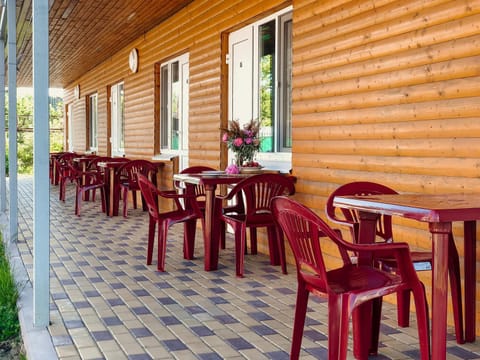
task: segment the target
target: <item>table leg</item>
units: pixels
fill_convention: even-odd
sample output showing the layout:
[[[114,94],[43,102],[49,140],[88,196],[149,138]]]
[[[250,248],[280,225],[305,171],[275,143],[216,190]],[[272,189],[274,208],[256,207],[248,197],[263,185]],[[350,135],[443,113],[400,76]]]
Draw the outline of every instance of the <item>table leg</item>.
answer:
[[[81,169],[82,172],[85,173],[87,170],[87,163],[86,161],[82,161],[80,165]],[[85,201],[89,201],[90,197],[90,191],[85,191],[83,194],[83,200]],[[82,178],[82,185],[85,185],[86,181],[86,179],[85,175],[83,175]]]
[[[446,342],[447,310],[448,282],[448,247],[449,235],[453,225],[449,222],[443,223],[430,223],[429,228],[432,235],[433,268],[432,271],[432,314],[431,329],[432,351],[432,359],[441,360],[446,360]]]
[[[110,169],[106,168],[104,170],[104,178],[105,190],[104,188],[105,196],[105,212],[107,216],[110,216],[111,203],[110,205],[111,198],[110,189],[111,189],[110,178]]]
[[[115,214],[115,204],[116,200],[115,183],[115,170],[113,167],[105,170],[109,172],[109,216],[111,216],[118,215],[118,205],[116,210],[117,214]]]
[[[215,193],[216,185],[205,185],[205,217],[204,240],[205,257],[204,264],[204,269],[207,271],[216,270],[218,267],[219,239],[219,231],[218,218],[216,212],[219,209],[215,209]]]
[[[476,287],[476,221],[466,221],[464,224],[464,277],[465,283],[464,287],[465,319],[465,341],[470,342],[475,342],[476,301],[475,297]]]
[[[194,259],[194,255],[195,239],[197,219],[193,219],[185,222],[184,225],[184,258],[190,260]],[[184,198],[184,205],[186,209],[191,209],[194,205],[191,203],[198,201],[194,198]],[[186,195],[195,196],[195,185],[185,184],[187,185],[185,191]]]
[[[352,318],[354,339],[353,343],[354,349],[354,355],[356,359],[368,359],[368,354],[376,352],[376,347],[374,343],[379,340],[373,338],[371,334],[378,333],[377,324],[372,324],[372,317],[374,316],[372,306],[372,302],[368,302],[359,306],[353,311]],[[358,243],[366,244],[375,242],[376,226],[378,218],[377,214],[369,212],[360,212],[360,223]],[[372,258],[371,257],[366,257],[358,258],[358,264],[372,264]]]

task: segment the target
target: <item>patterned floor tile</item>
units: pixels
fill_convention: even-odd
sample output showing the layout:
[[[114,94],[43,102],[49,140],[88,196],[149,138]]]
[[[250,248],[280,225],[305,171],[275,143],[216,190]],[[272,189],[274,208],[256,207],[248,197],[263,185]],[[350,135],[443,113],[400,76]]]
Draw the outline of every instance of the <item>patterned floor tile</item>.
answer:
[[[66,202],[58,202],[58,187],[51,186],[51,325],[49,329],[58,357],[63,360],[74,359],[197,359],[206,360],[229,359],[289,359],[296,292],[296,276],[293,266],[289,266],[289,275],[283,275],[278,267],[270,266],[267,257],[262,255],[246,255],[244,279],[235,278],[234,252],[230,238],[225,250],[220,250],[219,271],[204,272],[201,232],[197,231],[195,260],[184,260],[182,254],[182,225],[176,225],[169,232],[165,273],[156,272],[156,255],[151,266],[145,264],[148,214],[139,209],[129,209],[128,218],[107,216],[101,212],[99,202],[83,202],[81,218],[74,215],[73,186],[68,185]],[[418,349],[414,317],[412,313],[412,327],[403,329],[396,326],[396,308],[384,301],[379,354],[375,359],[418,359]],[[302,359],[327,359],[327,303],[311,296],[306,320],[301,355]],[[18,246],[28,273],[32,278],[32,228],[32,179],[21,177],[19,181],[19,223]],[[448,355],[453,359],[480,359],[480,342],[462,345],[456,344],[452,328],[449,328]],[[351,338],[348,359],[353,359]]]

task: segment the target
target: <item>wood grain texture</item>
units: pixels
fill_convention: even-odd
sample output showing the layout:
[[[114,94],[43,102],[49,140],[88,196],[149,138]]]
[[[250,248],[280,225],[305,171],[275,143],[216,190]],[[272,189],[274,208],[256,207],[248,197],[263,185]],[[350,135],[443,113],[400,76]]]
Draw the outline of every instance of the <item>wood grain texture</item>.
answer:
[[[108,134],[107,87],[121,80],[125,81],[126,149],[127,157],[151,157],[159,153],[158,78],[159,64],[185,52],[189,52],[190,70],[189,133],[190,165],[206,164],[218,169],[227,156],[220,142],[220,126],[226,122],[227,66],[222,60],[228,38],[228,33],[288,5],[293,5],[293,79],[292,88],[293,130],[292,167],[297,180],[295,197],[323,217],[326,198],[336,187],[347,182],[360,180],[384,183],[400,192],[439,193],[480,192],[480,32],[480,0],[451,1],[441,0],[326,0],[264,1],[260,2],[196,0],[116,53],[109,59],[77,79],[67,89],[66,101],[74,107],[76,147],[84,143],[85,116],[84,100],[73,100],[73,87],[80,82],[83,94],[96,91],[99,95],[99,134]],[[429,231],[421,224],[395,218],[394,236],[416,248],[429,248]],[[133,74],[128,71],[128,50],[134,46],[140,51],[139,73]],[[461,225],[454,224],[455,240],[463,257]],[[99,149],[106,149],[107,141],[99,138]],[[477,333],[480,333],[480,314],[477,314]],[[339,260],[331,253],[329,257],[331,264]],[[267,249],[262,235],[260,249]],[[429,282],[429,271],[421,274]]]

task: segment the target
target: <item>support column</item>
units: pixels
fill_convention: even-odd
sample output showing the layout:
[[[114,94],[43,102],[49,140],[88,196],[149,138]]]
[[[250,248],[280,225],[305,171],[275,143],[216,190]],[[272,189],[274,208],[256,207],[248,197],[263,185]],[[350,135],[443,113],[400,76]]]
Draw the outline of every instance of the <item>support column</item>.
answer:
[[[7,210],[6,185],[6,163],[5,159],[6,153],[5,120],[6,118],[5,113],[5,67],[0,65],[0,212],[3,213]],[[5,40],[2,38],[0,38],[0,64],[4,64],[5,54]]]
[[[17,78],[16,74],[17,70],[16,31],[16,0],[7,0],[8,43],[8,96],[9,102],[8,106],[9,122],[9,153],[9,222],[10,242],[16,242],[18,237],[18,198],[17,175],[17,113],[16,109],[17,97],[16,91],[17,87]]]
[[[33,41],[33,77],[34,99],[34,176],[33,213],[34,230],[33,234],[34,252],[34,327],[47,327],[49,323],[49,299],[50,241],[50,231],[49,222],[50,218],[49,201],[49,78],[49,48],[48,25],[48,0],[33,0],[33,27],[32,31]]]

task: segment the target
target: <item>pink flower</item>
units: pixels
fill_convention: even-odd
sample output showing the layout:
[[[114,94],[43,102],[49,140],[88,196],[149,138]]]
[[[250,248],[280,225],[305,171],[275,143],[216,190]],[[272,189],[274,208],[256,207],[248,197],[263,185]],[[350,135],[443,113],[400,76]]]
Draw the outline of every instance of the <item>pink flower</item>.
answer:
[[[226,133],[224,133],[222,139],[223,142],[227,142],[228,140],[228,134]]]
[[[225,170],[226,173],[229,174],[239,174],[239,170],[237,166],[234,164],[232,164],[228,166]]]
[[[236,147],[240,147],[243,143],[243,139],[239,137],[237,137],[233,142],[233,143]]]
[[[245,140],[246,145],[247,144],[251,144],[253,141],[251,137],[247,137]]]

